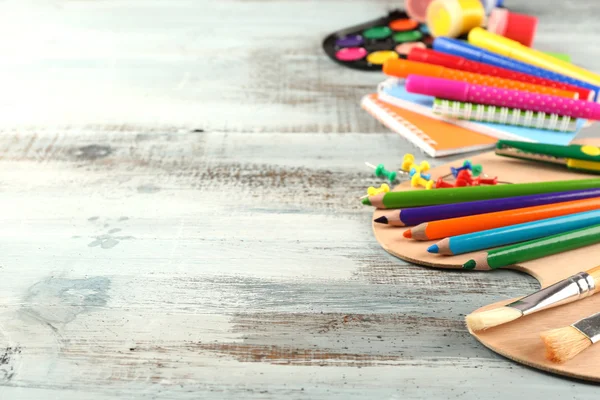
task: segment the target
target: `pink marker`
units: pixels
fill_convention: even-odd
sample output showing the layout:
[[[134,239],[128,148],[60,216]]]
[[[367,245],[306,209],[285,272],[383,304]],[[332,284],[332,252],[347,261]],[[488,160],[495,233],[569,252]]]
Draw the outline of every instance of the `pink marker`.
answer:
[[[600,120],[600,104],[587,101],[570,99],[556,96],[546,95],[516,90],[505,89],[452,80],[415,75],[409,75],[406,79],[405,84],[406,90],[409,92],[432,96],[440,98],[465,102],[513,108],[580,118],[595,120]]]

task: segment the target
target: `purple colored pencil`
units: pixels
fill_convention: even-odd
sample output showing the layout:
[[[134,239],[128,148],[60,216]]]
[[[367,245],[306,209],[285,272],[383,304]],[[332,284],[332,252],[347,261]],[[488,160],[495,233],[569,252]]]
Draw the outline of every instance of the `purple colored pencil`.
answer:
[[[486,200],[440,205],[419,207],[403,209],[375,219],[375,222],[397,226],[414,226],[426,222],[466,216],[543,205],[589,198],[600,197],[600,188],[583,190],[560,192]]]

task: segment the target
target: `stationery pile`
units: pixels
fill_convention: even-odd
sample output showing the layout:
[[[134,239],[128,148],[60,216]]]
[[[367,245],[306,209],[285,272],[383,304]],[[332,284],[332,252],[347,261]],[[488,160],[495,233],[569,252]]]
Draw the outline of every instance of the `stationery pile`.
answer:
[[[491,17],[485,30],[478,23],[473,26],[461,25],[460,20],[464,7],[476,7],[475,3],[465,0],[434,0],[427,9],[427,24],[434,38],[432,49],[418,47],[412,48],[405,59],[389,59],[383,65],[383,71],[389,78],[379,85],[377,93],[365,96],[362,101],[363,108],[391,129],[401,134],[431,156],[441,156],[494,146],[490,139],[517,140],[562,145],[569,144],[587,120],[600,120],[600,87],[600,76],[552,55],[530,48],[533,33],[521,37],[515,21],[521,17],[504,9],[495,9],[496,15],[503,14],[502,23]],[[466,33],[469,42],[453,38]],[[438,13],[447,12],[448,25]],[[472,134],[463,136],[468,130]]]
[[[410,228],[397,234],[398,240],[433,241],[426,251],[442,258],[471,253],[462,267],[466,270],[492,270],[600,243],[600,178],[544,182],[463,187],[457,187],[439,190],[418,190],[378,192],[363,199],[363,204],[374,206],[379,209],[396,209],[375,219],[375,223],[388,225],[391,230],[401,227]],[[600,279],[600,268],[570,278],[540,292],[498,309],[472,314],[466,318],[471,330],[477,331],[505,323],[537,311],[580,299],[586,293],[595,293],[595,279]],[[499,141],[496,148],[496,155],[551,164],[559,168],[570,168],[590,172],[600,172],[600,148],[588,145],[576,145],[562,146],[509,141]],[[564,339],[565,334],[581,342],[581,350],[592,344],[591,337],[577,328],[590,322],[577,322],[561,331],[542,333],[548,348],[548,360],[562,362],[578,354]],[[451,175],[458,175],[469,170],[482,174],[482,169],[469,162],[460,167],[451,169]],[[592,315],[594,322],[600,317]]]

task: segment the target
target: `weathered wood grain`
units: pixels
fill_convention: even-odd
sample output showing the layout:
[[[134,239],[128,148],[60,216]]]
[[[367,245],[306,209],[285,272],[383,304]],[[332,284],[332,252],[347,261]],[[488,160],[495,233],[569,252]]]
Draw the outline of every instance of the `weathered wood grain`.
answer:
[[[545,375],[507,361],[479,345],[463,328],[463,315],[485,304],[526,293],[538,287],[532,278],[509,271],[487,274],[441,271],[409,265],[383,252],[370,231],[371,212],[357,202],[367,186],[379,183],[363,165],[364,161],[398,164],[403,153],[415,150],[396,135],[388,133],[358,108],[358,98],[372,90],[381,76],[339,68],[320,51],[320,41],[327,32],[378,16],[396,3],[385,1],[57,1],[46,1],[0,2],[2,105],[0,147],[0,246],[0,399],[107,399],[290,398],[391,399],[430,398],[501,399],[509,397],[592,398],[597,388]],[[519,4],[517,8],[541,15],[539,43],[548,50],[571,52],[576,61],[599,70],[597,45],[584,36],[594,34],[594,1],[585,7],[554,1]],[[569,27],[572,46],[552,40]]]

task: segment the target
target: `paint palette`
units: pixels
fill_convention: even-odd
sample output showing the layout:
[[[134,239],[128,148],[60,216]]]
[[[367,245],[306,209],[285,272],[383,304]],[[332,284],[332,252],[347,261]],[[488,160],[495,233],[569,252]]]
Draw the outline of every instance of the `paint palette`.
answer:
[[[389,59],[404,58],[413,47],[419,47],[423,48],[430,47],[433,39],[428,32],[427,26],[409,18],[405,12],[400,10],[393,10],[385,17],[338,31],[327,36],[323,42],[323,47],[328,56],[335,61],[350,68],[372,71],[380,71],[384,62]]]

